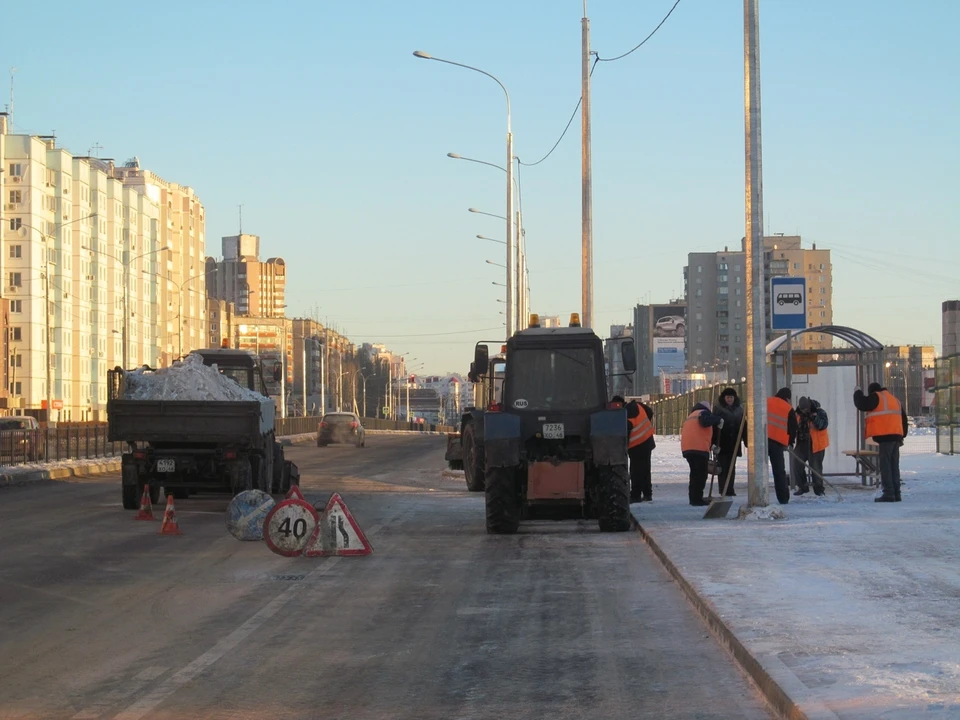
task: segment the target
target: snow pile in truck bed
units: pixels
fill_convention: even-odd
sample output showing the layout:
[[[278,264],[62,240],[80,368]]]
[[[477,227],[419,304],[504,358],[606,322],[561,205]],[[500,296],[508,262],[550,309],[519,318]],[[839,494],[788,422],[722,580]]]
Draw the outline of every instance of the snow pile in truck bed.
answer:
[[[133,400],[250,401],[273,404],[272,400],[242,386],[229,377],[220,373],[216,365],[210,366],[204,365],[201,355],[190,354],[181,363],[154,371],[145,371],[141,369],[129,372],[125,376],[124,398]]]

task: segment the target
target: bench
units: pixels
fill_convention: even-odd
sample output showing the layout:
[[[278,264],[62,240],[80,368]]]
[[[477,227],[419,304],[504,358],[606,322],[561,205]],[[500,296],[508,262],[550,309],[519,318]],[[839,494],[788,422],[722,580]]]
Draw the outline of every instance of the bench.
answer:
[[[855,474],[860,475],[861,479],[862,485],[866,485],[875,486],[879,484],[880,476],[879,461],[878,463],[879,452],[871,450],[855,450],[851,451],[843,451],[844,455],[855,459],[856,463],[856,470]]]

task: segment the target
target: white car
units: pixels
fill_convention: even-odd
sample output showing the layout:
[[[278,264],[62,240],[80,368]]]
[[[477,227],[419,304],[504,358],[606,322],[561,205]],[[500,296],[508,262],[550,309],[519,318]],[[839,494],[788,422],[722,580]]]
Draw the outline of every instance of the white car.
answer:
[[[655,329],[666,332],[683,332],[685,326],[685,322],[682,316],[671,315],[663,317],[656,321]]]

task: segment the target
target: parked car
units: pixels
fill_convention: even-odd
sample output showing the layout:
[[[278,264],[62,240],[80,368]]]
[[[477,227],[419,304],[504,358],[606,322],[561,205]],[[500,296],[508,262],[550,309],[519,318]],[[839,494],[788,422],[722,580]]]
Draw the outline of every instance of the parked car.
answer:
[[[35,462],[41,460],[45,454],[45,443],[44,430],[40,428],[38,421],[33,416],[8,416],[0,418],[0,459],[11,462],[22,461],[30,461]]]
[[[317,447],[323,447],[331,443],[350,443],[358,447],[365,447],[365,430],[357,414],[350,412],[337,412],[324,415],[318,425],[317,438]]]

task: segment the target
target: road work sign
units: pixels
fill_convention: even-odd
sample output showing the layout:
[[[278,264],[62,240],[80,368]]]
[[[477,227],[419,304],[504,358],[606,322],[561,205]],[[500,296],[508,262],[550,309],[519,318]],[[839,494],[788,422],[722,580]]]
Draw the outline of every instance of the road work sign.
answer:
[[[226,525],[229,532],[236,538],[243,541],[258,541],[263,539],[263,530],[265,519],[270,510],[275,506],[275,502],[270,495],[260,490],[249,490],[237,494],[229,504],[226,514]]]
[[[333,493],[320,516],[320,521],[303,554],[308,557],[329,556],[343,556],[366,555],[372,553],[373,549],[341,497],[338,493]]]
[[[291,498],[283,501],[273,507],[266,516],[264,523],[264,539],[268,547],[275,553],[288,557],[300,556],[308,542],[313,536],[318,526],[319,516],[313,506],[303,500]]]

